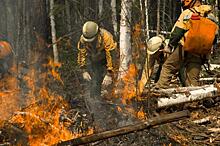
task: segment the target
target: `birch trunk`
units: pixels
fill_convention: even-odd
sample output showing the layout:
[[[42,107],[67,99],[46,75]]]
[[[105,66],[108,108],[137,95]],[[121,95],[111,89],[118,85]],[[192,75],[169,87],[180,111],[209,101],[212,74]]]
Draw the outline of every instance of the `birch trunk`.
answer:
[[[131,18],[131,12],[132,0],[124,0],[122,1],[121,2],[121,12],[120,29],[120,58],[119,75],[119,79],[120,79],[125,75],[128,70],[129,63],[130,63],[132,59],[131,52],[131,30],[130,26]]]
[[[164,28],[166,24],[165,23],[165,18],[166,8],[166,4],[167,0],[163,0],[163,4],[162,15],[162,25]]]
[[[149,23],[148,19],[149,21],[148,7],[148,0],[145,0],[145,23],[146,27],[145,25],[146,36],[146,40],[150,39],[149,38]]]
[[[51,32],[52,38],[53,48],[54,62],[57,63],[59,62],[58,55],[58,51],[56,41],[56,35],[55,22],[55,18],[53,14],[54,0],[50,0],[50,18],[51,28]]]
[[[118,30],[117,17],[116,2],[116,0],[111,0],[112,15],[112,21],[114,32],[115,37],[118,38]]]
[[[103,10],[103,0],[99,0],[98,7],[99,5],[98,17],[101,18]]]
[[[161,0],[158,0],[157,7],[157,35],[159,35],[160,31],[160,4]]]
[[[187,95],[185,94],[172,94],[171,97],[167,98],[159,98],[158,101],[158,107],[164,107],[173,105],[183,103],[194,101],[200,100],[210,97],[217,96],[218,94],[217,88],[212,85],[210,85],[210,86],[202,88],[203,89],[192,90],[194,91],[188,91]]]

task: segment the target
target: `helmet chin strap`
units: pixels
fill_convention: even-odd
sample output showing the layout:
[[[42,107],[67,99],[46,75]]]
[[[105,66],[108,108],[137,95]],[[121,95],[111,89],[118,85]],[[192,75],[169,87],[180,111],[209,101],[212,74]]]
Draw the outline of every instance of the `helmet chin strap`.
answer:
[[[190,5],[190,9],[191,8],[195,5],[196,1],[197,0],[192,0]]]

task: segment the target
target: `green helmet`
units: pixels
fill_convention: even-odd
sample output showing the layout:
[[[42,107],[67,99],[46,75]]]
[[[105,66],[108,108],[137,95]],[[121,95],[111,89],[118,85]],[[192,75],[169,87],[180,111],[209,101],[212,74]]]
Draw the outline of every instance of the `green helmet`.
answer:
[[[147,51],[149,55],[150,53],[150,55],[155,53],[159,50],[165,39],[164,36],[160,35],[156,36],[155,36],[150,39],[149,40],[147,43]]]
[[[95,22],[91,21],[87,21],[83,26],[82,33],[83,40],[86,42],[91,42],[95,39],[98,32],[99,27],[98,26]]]

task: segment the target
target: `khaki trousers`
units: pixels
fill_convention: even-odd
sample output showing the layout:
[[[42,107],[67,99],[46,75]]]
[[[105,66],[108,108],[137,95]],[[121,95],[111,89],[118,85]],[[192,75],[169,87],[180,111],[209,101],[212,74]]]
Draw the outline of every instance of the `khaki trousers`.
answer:
[[[169,56],[163,65],[160,76],[159,80],[156,85],[157,88],[168,88],[172,78],[180,69],[181,66],[182,68],[182,63],[185,70],[184,77],[185,77],[184,81],[186,86],[198,86],[199,84],[199,76],[203,62],[202,57],[199,55],[195,55],[188,52],[186,52],[182,51],[182,48],[178,47],[177,47],[173,53]],[[183,54],[184,52],[184,56],[183,58]]]

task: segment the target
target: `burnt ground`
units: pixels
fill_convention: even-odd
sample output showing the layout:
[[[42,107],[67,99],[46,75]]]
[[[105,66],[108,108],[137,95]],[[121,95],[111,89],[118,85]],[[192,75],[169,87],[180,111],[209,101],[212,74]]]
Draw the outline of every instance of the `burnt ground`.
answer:
[[[119,99],[112,97],[104,98],[100,98],[94,101],[92,110],[88,108],[88,103],[92,103],[84,98],[88,92],[80,75],[81,73],[74,63],[74,57],[68,52],[71,50],[64,50],[62,58],[66,58],[60,71],[64,85],[57,81],[52,80],[48,85],[51,91],[55,92],[63,97],[69,104],[69,105],[60,116],[60,122],[64,124],[71,131],[75,133],[83,133],[84,136],[92,127],[94,133],[98,133],[107,130],[109,130],[136,123],[141,122],[134,113],[130,109],[134,111],[139,111],[142,107],[145,114],[145,118],[142,118],[142,120],[156,116],[183,110],[188,109],[191,113],[191,117],[180,121],[162,125],[140,131],[138,131],[128,134],[94,142],[86,145],[109,146],[125,146],[129,145],[136,146],[160,146],[196,145],[200,146],[213,145],[220,145],[220,105],[219,98],[208,99],[204,101],[195,102],[171,107],[164,109],[157,110],[153,108],[154,101],[154,97],[150,97],[145,96],[141,101],[133,99],[130,104],[126,105],[122,104]],[[0,145],[17,145],[18,140],[22,145],[27,145],[27,135],[19,125],[12,125],[5,122],[3,126],[1,124],[0,133]],[[218,63],[216,55],[213,62]],[[195,123],[196,120],[200,120],[200,122]]]
[[[136,132],[103,140],[88,144],[86,145],[96,145],[101,146],[106,145],[110,146],[119,145],[123,146],[132,145],[136,146],[145,145],[149,146],[170,145],[199,145],[197,146],[206,145],[220,145],[220,105],[219,98],[209,99],[202,101],[196,102],[180,105],[170,107],[166,109],[154,110],[156,109],[151,109],[151,98],[143,97],[144,100],[140,101],[134,100],[132,105],[130,105],[134,110],[138,111],[142,106],[145,113],[146,118],[152,117],[156,115],[162,115],[182,110],[187,109],[191,112],[191,116],[189,119],[181,120],[180,121],[162,125]],[[74,119],[77,122],[73,124],[71,128],[74,131],[86,131],[90,127],[94,127],[95,121],[99,123],[99,128],[94,128],[94,133],[98,133],[102,131],[114,129],[123,126],[136,123],[141,121],[134,114],[130,114],[125,109],[118,113],[117,106],[122,104],[115,101],[114,97],[109,98],[105,99],[100,99],[97,103],[98,105],[95,110],[97,111],[96,115],[96,119],[91,115],[91,111],[87,109],[86,102],[82,96],[88,91],[82,85],[83,82],[80,76],[80,70],[76,69],[70,74],[72,75],[68,74],[67,83],[64,90],[67,98],[72,107],[71,107],[74,112],[73,117],[78,117]],[[220,64],[220,59],[218,54],[220,54],[219,50],[217,50],[211,59],[211,63]],[[202,76],[207,77],[211,76],[204,71],[203,70]],[[195,123],[196,120],[204,121],[199,123]],[[217,68],[215,75],[219,72]],[[67,65],[66,69],[69,70],[69,68]],[[72,94],[73,91],[77,94]],[[73,81],[75,86],[72,85]],[[122,110],[124,105],[122,105]],[[78,116],[75,114],[78,113]],[[65,65],[64,68],[65,72]]]

